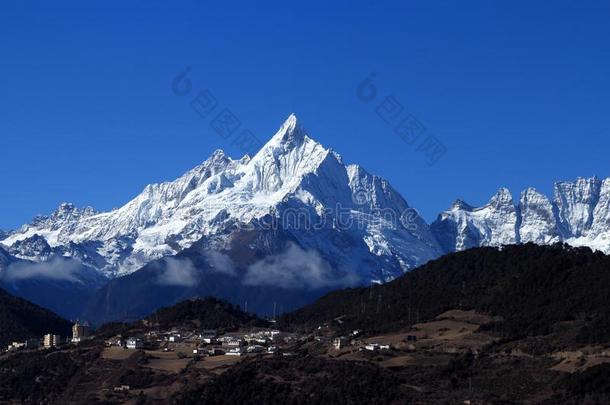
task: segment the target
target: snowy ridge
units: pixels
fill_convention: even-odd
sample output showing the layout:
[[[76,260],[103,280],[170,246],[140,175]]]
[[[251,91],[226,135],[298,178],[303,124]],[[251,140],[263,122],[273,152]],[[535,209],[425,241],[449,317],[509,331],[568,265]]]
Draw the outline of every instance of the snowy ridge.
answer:
[[[198,241],[205,241],[211,249],[223,250],[230,245],[235,230],[263,222],[265,218],[273,217],[290,240],[296,241],[304,251],[314,251],[342,274],[350,274],[361,283],[384,282],[445,253],[481,246],[496,246],[529,242],[547,244],[563,241],[576,246],[589,246],[610,254],[610,178],[602,181],[596,178],[556,183],[552,201],[532,188],[523,191],[516,204],[507,188],[501,188],[484,206],[474,207],[458,199],[429,226],[393,187],[382,178],[370,174],[358,165],[346,165],[337,153],[323,146],[310,137],[295,116],[291,115],[254,157],[245,156],[236,161],[218,149],[209,158],[174,181],[148,185],[142,192],[122,207],[109,212],[97,212],[90,207],[79,209],[65,202],[51,215],[38,217],[18,230],[0,234],[0,247],[15,258],[44,263],[58,256],[74,258],[110,278],[132,273],[153,260],[176,254]]]
[[[460,201],[453,204],[450,209],[440,214],[436,221],[430,226],[445,252],[458,251],[477,246],[501,246],[506,244],[533,242],[539,244],[550,244],[562,241],[575,246],[587,246],[605,253],[610,253],[610,178],[603,180],[594,177],[589,179],[579,178],[573,182],[557,182],[554,187],[554,197],[552,202],[544,195],[532,188],[522,191],[518,205],[514,205],[509,190],[501,189],[484,207],[474,208]]]
[[[409,224],[403,226],[399,215],[410,208],[404,199],[383,180],[367,173],[357,166],[346,166],[339,155],[310,138],[295,116],[291,115],[255,156],[234,160],[218,150],[207,160],[174,181],[148,185],[136,198],[116,210],[98,213],[89,208],[79,210],[68,204],[63,204],[50,217],[41,217],[4,237],[0,242],[15,256],[35,260],[46,260],[51,252],[77,257],[98,269],[109,278],[133,272],[152,260],[174,254],[206,236],[222,235],[237,224],[247,224],[273,213],[280,216],[288,212],[310,212],[312,221],[322,223],[321,229],[301,228],[290,230],[303,247],[317,250],[346,271],[359,271],[358,277],[364,281],[386,281],[441,254],[440,248],[426,223],[414,212],[409,214]],[[387,208],[399,213],[387,226],[379,226],[378,211]],[[372,269],[362,269],[362,262],[373,261]],[[346,214],[351,223],[336,225]],[[349,246],[358,246],[356,239],[362,246],[357,252]],[[364,189],[365,201],[359,200]],[[328,243],[333,238],[341,243]]]

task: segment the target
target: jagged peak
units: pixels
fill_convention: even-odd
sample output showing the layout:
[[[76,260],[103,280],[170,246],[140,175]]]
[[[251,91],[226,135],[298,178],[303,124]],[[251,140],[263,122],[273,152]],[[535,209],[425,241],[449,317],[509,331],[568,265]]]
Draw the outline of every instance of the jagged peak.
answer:
[[[70,212],[75,210],[75,207],[73,203],[67,202],[61,202],[56,211],[57,212]]]
[[[595,175],[591,177],[577,177],[575,180],[571,181],[570,180],[558,181],[554,183],[555,189],[566,187],[574,186],[574,185],[578,186],[587,184],[594,185],[601,183],[601,180]]]
[[[37,233],[36,233],[31,236],[15,242],[13,246],[13,247],[17,247],[17,248],[22,245],[40,245],[44,247],[50,247],[48,243],[45,238]]]
[[[90,206],[86,206],[82,208],[76,207],[73,203],[67,202],[62,202],[58,207],[52,214],[53,217],[59,217],[73,214],[82,215],[91,215],[98,212],[94,208]]]
[[[194,178],[199,178],[203,173],[207,176],[220,172],[226,169],[233,161],[222,149],[216,149],[205,161],[190,170],[174,181],[168,181],[161,183],[155,183],[147,185],[144,190],[145,191],[156,188],[161,185],[166,185],[181,181],[185,179],[191,180]]]
[[[527,188],[521,192],[521,196],[520,194],[521,199],[526,199],[534,197],[548,199],[546,195],[540,192],[533,187],[529,187]]]
[[[246,178],[252,181],[255,189],[275,192],[286,185],[296,185],[300,179],[306,174],[315,172],[323,162],[327,160],[329,156],[333,156],[342,164],[339,156],[308,136],[295,115],[291,114],[276,133],[259,151],[247,165]]]
[[[579,177],[574,181],[566,181],[556,182],[554,185],[554,202],[561,207],[567,202],[566,196],[571,195],[582,202],[589,203],[595,202],[599,197],[602,186],[602,181],[596,176],[587,178]]]
[[[195,168],[195,170],[200,169],[211,167],[220,167],[222,168],[228,165],[233,161],[231,157],[226,154],[222,149],[216,149],[210,156],[210,157],[201,164]]]
[[[543,203],[550,204],[550,201],[546,194],[540,192],[532,187],[528,187],[520,193],[519,205],[522,207],[527,205],[531,203],[538,203],[542,202]]]
[[[450,210],[462,210],[471,211],[475,208],[461,199],[455,199],[450,208]]]
[[[501,187],[491,199],[490,204],[495,206],[500,205],[504,205],[513,204],[513,201],[511,192],[505,187]]]
[[[239,161],[240,164],[245,165],[249,163],[250,162],[252,158],[249,154],[245,154]]]
[[[283,146],[286,148],[302,144],[307,136],[306,131],[295,114],[291,113],[276,133],[263,148],[263,150],[270,147],[274,148],[279,146]]]
[[[222,160],[230,159],[225,153],[222,149],[216,149],[207,160],[207,161],[211,161]]]

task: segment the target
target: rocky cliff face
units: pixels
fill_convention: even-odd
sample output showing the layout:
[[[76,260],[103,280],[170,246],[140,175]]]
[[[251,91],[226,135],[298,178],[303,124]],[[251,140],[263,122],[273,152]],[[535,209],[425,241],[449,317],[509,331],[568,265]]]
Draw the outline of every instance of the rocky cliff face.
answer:
[[[457,251],[476,246],[498,246],[514,243],[533,242],[539,244],[549,244],[561,241],[577,246],[587,246],[608,253],[610,252],[610,178],[602,181],[594,177],[589,179],[580,178],[573,182],[559,182],[555,184],[553,201],[530,187],[522,192],[518,204],[514,205],[507,190],[503,189],[495,195],[489,203],[482,207],[474,208],[465,203],[454,204],[449,210],[441,213],[431,227],[446,252]]]
[[[456,201],[449,210],[440,214],[438,219],[432,225],[432,229],[446,252],[466,249],[479,246],[497,246],[517,243],[517,235],[515,231],[517,225],[517,212],[510,193],[507,189],[501,188],[485,206],[475,208],[460,200]]]
[[[517,228],[519,241],[523,243],[532,242],[538,244],[550,244],[560,241],[560,236],[557,221],[555,217],[553,204],[549,201],[547,197],[532,188],[522,191],[518,207],[519,217],[519,227]]]

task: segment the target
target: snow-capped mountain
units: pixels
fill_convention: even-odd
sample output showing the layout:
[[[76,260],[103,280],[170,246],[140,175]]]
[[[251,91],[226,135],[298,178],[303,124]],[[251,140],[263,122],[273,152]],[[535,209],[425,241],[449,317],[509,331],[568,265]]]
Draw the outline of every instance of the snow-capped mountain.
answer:
[[[517,214],[510,192],[502,187],[492,198],[489,203],[482,207],[475,208],[460,200],[455,201],[449,210],[440,214],[438,220],[431,226],[445,252],[465,249],[480,246],[497,246],[516,243],[516,236]]]
[[[529,188],[521,193],[518,209],[520,221],[518,229],[518,235],[519,241],[523,243],[532,242],[538,244],[551,244],[560,241],[561,239],[556,217],[555,218],[553,205],[546,196],[531,188]]]
[[[97,212],[91,208],[79,209],[70,204],[63,204],[50,216],[37,217],[29,224],[4,236],[0,241],[12,255],[24,259],[42,261],[58,255],[77,258],[110,278],[131,273],[150,261],[175,254],[206,237],[221,250],[224,239],[211,237],[225,234],[236,226],[245,226],[270,215],[279,226],[288,229],[301,248],[315,250],[345,272],[355,272],[361,282],[386,281],[441,254],[441,249],[427,224],[385,180],[369,174],[357,165],[345,165],[339,155],[310,138],[295,116],[291,115],[265,146],[254,156],[234,160],[218,150],[207,160],[174,181],[149,185],[140,194],[123,206],[110,212]],[[370,266],[361,266],[365,260]]]
[[[231,249],[237,230],[279,227],[284,231],[284,237],[306,252],[315,252],[326,265],[362,283],[387,281],[444,253],[480,246],[496,246],[526,242],[546,244],[562,241],[610,252],[610,178],[603,181],[596,178],[556,183],[552,201],[534,189],[524,190],[516,203],[507,189],[502,188],[483,207],[474,207],[458,199],[430,227],[388,182],[367,172],[358,165],[347,165],[337,153],[323,146],[310,137],[292,114],[255,156],[236,160],[217,150],[204,162],[173,181],[150,185],[124,206],[109,212],[98,212],[88,207],[81,210],[65,202],[50,216],[40,216],[18,230],[0,234],[0,246],[14,258],[34,262],[46,262],[58,257],[76,259],[88,269],[95,269],[108,278],[130,274],[154,260],[174,255],[202,240],[210,250],[223,251]],[[259,247],[256,252],[278,252]],[[272,245],[285,246],[277,241]]]
[[[445,252],[457,251],[477,246],[499,246],[507,244],[533,242],[539,244],[549,244],[562,241],[575,246],[587,246],[610,254],[610,178],[603,180],[594,177],[589,179],[579,178],[573,182],[559,182],[554,185],[554,197],[552,203],[547,197],[530,187],[521,193],[519,202],[515,205],[508,190],[502,189],[483,207],[474,208],[460,201],[454,203],[450,209],[440,214],[436,221],[431,225],[432,230],[442,246]]]

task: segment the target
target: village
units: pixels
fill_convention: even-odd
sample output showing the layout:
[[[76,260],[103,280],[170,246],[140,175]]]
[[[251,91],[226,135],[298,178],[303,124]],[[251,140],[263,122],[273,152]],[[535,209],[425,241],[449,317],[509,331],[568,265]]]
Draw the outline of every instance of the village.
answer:
[[[86,324],[73,323],[71,337],[63,337],[51,334],[10,344],[1,356],[9,356],[17,352],[47,350],[72,350],[82,347],[98,347],[103,360],[120,362],[127,361],[137,353],[147,359],[141,366],[161,376],[177,375],[190,368],[198,369],[216,375],[221,374],[237,363],[247,358],[265,356],[296,356],[302,353],[345,361],[373,361],[385,368],[415,364],[437,365],[446,363],[454,354],[470,352],[476,355],[481,348],[493,340],[490,336],[479,332],[479,326],[491,320],[469,311],[448,311],[435,319],[399,333],[372,336],[361,330],[344,331],[341,319],[335,319],[305,333],[282,331],[273,320],[268,321],[266,327],[243,327],[235,329],[210,329],[193,325],[165,327],[143,321],[115,334],[108,334],[108,330],[95,331]],[[111,392],[127,394],[133,389],[129,384],[120,384],[110,388]],[[161,397],[164,393],[150,392],[154,396]]]
[[[316,342],[318,347],[328,349],[328,354],[334,357],[340,352],[367,351],[372,352],[397,349],[415,351],[418,339],[420,348],[428,347],[430,342],[443,341],[450,342],[457,339],[463,343],[464,337],[472,336],[477,326],[483,322],[473,322],[473,319],[463,319],[468,313],[460,314],[457,310],[439,317],[436,322],[419,324],[409,332],[391,336],[387,335],[363,338],[362,330],[354,330],[346,334],[338,334],[332,322],[340,324],[340,319],[320,326],[311,333],[302,334],[283,331],[273,328],[254,328],[230,332],[220,329],[197,329],[190,327],[173,327],[166,330],[155,328],[126,336],[119,334],[103,340],[108,353],[126,352],[121,357],[129,356],[129,350],[143,350],[147,352],[174,353],[183,358],[197,358],[219,356],[233,356],[238,357],[250,354],[272,354],[291,355],[290,350],[307,343]],[[0,354],[26,350],[57,348],[78,344],[96,338],[93,329],[86,323],[77,322],[73,324],[71,338],[48,333],[41,337],[12,342]],[[452,352],[459,351],[460,348],[449,345],[445,351]],[[459,326],[459,330],[448,333]],[[471,344],[466,347],[480,346]]]
[[[302,332],[283,330],[276,321],[267,319],[255,326],[244,324],[235,327],[211,329],[207,327],[210,323],[201,318],[197,321],[178,322],[179,326],[150,319],[127,324],[119,323],[94,330],[86,324],[75,322],[72,327],[72,336],[64,337],[50,334],[9,344],[0,357],[39,352],[45,357],[65,353],[95,353],[101,362],[98,366],[118,375],[124,370],[132,370],[129,378],[110,378],[108,384],[98,387],[99,394],[108,399],[125,400],[141,393],[152,398],[163,399],[179,391],[182,378],[209,378],[223,374],[241,362],[283,358],[289,362],[304,356],[351,362],[371,362],[385,369],[401,368],[412,365],[443,366],[460,354],[470,353],[476,357],[483,347],[493,342],[494,338],[481,330],[480,326],[492,322],[492,318],[470,311],[450,310],[429,321],[416,324],[402,331],[377,335],[361,329],[345,329],[342,316]],[[161,384],[146,386],[153,380]],[[600,360],[592,357],[591,362]]]

